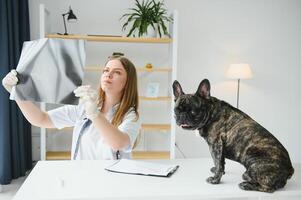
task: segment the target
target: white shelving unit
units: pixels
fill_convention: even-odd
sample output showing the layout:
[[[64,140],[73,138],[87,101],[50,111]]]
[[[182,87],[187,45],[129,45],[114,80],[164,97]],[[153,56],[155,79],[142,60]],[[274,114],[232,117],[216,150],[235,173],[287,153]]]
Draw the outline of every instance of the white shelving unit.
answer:
[[[150,69],[146,69],[145,67],[137,67],[137,72],[162,73],[167,73],[169,86],[167,96],[161,96],[157,98],[151,98],[143,96],[138,97],[140,101],[161,101],[170,102],[170,124],[142,124],[142,130],[144,131],[155,130],[159,131],[170,132],[170,144],[169,151],[164,151],[148,152],[139,151],[133,152],[133,158],[140,159],[154,158],[158,159],[175,158],[175,121],[173,117],[173,111],[174,103],[172,99],[172,81],[176,79],[177,75],[176,68],[177,70],[177,24],[178,18],[177,11],[173,11],[172,15],[174,19],[169,28],[172,38],[143,38],[121,37],[100,36],[78,35],[66,35],[48,34],[51,26],[46,24],[49,22],[50,13],[42,3],[40,6],[40,39],[45,37],[50,38],[79,39],[83,39],[89,42],[97,42],[130,43],[153,43],[165,45],[169,45],[169,57],[171,60],[171,67],[158,67]],[[47,152],[46,143],[46,138],[47,130],[41,127],[41,147],[40,145],[41,160],[53,160],[68,159],[70,156],[70,152],[61,151],[53,152]],[[84,71],[90,72],[102,70],[100,66],[86,66]],[[43,102],[41,105],[41,109],[46,110],[46,106]]]
[[[39,33],[40,38],[44,38],[46,33],[49,29],[49,24],[48,24],[50,20],[49,21],[50,14],[49,10],[46,9],[44,4],[40,4],[39,10],[40,20],[40,30],[39,28],[40,35]],[[45,128],[41,128],[40,131],[40,156],[41,160],[46,160],[46,130]],[[40,106],[41,110],[45,111],[46,109],[46,104],[44,103],[40,103]]]

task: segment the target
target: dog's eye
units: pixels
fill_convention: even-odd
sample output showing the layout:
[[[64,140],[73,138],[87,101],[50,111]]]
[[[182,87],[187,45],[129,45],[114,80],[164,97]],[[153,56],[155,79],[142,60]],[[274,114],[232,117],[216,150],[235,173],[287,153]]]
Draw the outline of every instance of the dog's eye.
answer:
[[[197,113],[193,110],[191,110],[191,114],[194,115]]]

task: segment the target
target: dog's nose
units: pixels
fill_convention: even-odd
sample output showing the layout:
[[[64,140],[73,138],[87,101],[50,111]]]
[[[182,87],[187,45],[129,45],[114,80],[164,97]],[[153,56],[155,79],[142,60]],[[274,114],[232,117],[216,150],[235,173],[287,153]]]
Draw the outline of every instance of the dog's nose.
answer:
[[[186,122],[187,120],[187,116],[185,114],[181,114],[177,116],[177,122],[178,120],[181,124]]]

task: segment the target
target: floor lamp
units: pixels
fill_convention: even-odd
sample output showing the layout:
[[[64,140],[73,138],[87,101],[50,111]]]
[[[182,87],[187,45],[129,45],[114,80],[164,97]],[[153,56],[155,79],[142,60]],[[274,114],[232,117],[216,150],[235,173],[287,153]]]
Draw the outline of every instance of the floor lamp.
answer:
[[[250,67],[249,64],[246,64],[243,63],[239,64],[231,64],[229,68],[228,69],[227,73],[227,77],[231,79],[237,79],[237,108],[239,108],[239,95],[240,79],[248,79],[252,78],[252,72]]]

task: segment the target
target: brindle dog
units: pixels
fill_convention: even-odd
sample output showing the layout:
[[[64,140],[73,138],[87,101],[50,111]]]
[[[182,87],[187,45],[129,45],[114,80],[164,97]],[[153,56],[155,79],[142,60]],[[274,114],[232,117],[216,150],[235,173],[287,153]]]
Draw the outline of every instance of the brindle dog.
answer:
[[[227,103],[214,97],[210,96],[210,82],[205,78],[200,84],[195,94],[184,94],[178,81],[174,81],[173,86],[173,90],[175,98],[175,108],[174,108],[176,123],[184,129],[191,130],[199,129],[199,134],[205,139],[209,146],[209,149],[215,165],[211,170],[215,176],[207,178],[207,182],[218,185],[224,172],[225,158],[239,162],[246,168],[246,172],[242,176],[244,182],[238,184],[240,188],[246,190],[253,190],[265,192],[273,192],[278,189],[284,187],[288,179],[293,175],[294,171],[288,153],[281,143],[268,131],[246,114]]]

